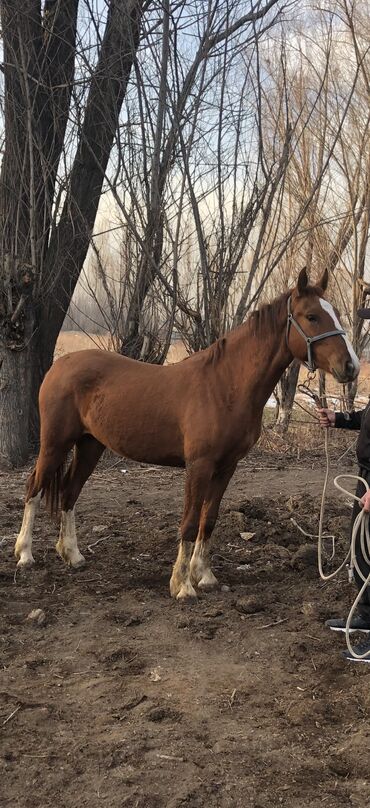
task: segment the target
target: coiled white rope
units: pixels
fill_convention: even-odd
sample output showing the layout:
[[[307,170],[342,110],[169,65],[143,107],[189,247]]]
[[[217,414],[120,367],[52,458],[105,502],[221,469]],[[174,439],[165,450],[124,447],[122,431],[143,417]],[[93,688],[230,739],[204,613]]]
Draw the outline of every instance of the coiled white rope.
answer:
[[[324,574],[322,557],[323,543],[323,525],[325,510],[326,495],[330,470],[330,465],[328,445],[328,429],[326,429],[325,438],[326,469],[321,503],[318,539],[318,565],[320,577],[326,581],[335,577],[344,567],[349,559],[349,579],[352,580],[354,568],[363,584],[351,607],[346,624],[346,639],[347,647],[352,657],[356,659],[370,658],[370,650],[360,655],[355,651],[350,642],[350,627],[353,615],[363,595],[370,583],[370,573],[366,578],[358,565],[355,551],[358,534],[360,535],[360,545],[363,558],[370,569],[370,534],[369,513],[364,510],[360,511],[353,524],[349,550],[344,560],[336,570],[329,574]],[[366,480],[355,474],[342,474],[335,477],[334,484],[336,488],[356,501],[360,501],[359,497],[340,484],[340,480],[354,480],[362,482],[366,492],[370,490]]]

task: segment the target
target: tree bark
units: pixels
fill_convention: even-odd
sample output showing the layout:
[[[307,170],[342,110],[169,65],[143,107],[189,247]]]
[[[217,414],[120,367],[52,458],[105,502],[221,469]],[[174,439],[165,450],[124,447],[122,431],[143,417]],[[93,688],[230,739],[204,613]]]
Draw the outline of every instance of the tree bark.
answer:
[[[26,341],[18,346],[14,341],[11,348],[0,343],[0,457],[6,458],[12,466],[20,466],[27,460],[29,447],[29,421],[31,401],[29,393],[37,360],[32,341],[32,334],[35,320],[32,302],[28,300],[22,313],[26,322],[24,337]]]

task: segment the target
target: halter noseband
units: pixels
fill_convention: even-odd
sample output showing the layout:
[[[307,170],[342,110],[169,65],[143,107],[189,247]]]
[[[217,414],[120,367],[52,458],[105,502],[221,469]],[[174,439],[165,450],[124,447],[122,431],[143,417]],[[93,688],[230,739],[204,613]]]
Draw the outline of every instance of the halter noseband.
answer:
[[[310,372],[313,372],[317,369],[312,356],[312,344],[328,337],[341,336],[345,336],[345,330],[336,329],[311,337],[307,336],[301,327],[295,319],[291,311],[291,297],[289,297],[287,303],[287,318],[286,341],[288,349],[289,347],[289,335],[292,324],[301,336],[302,336],[306,343],[307,349],[307,361],[302,363],[307,367]]]

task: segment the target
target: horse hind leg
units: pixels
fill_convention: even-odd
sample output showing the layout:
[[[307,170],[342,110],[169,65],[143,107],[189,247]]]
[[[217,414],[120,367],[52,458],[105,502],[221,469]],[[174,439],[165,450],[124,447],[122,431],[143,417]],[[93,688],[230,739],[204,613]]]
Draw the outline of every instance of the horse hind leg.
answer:
[[[75,505],[83,486],[93,471],[105,448],[103,444],[88,434],[81,437],[75,445],[73,458],[70,466],[62,482],[61,501],[61,522],[59,538],[56,547],[58,553],[66,563],[74,568],[83,567],[85,560],[78,547],[75,523]]]
[[[34,562],[32,551],[33,528],[35,519],[43,492],[48,492],[53,485],[53,481],[59,470],[62,466],[68,450],[60,447],[48,452],[41,449],[36,465],[29,478],[27,486],[23,519],[20,531],[15,544],[14,553],[17,560],[17,567],[24,568],[32,566]]]
[[[32,544],[34,520],[39,507],[41,496],[41,491],[38,491],[35,495],[28,498],[25,503],[22,525],[15,544],[14,553],[17,560],[17,567],[23,568],[30,567],[34,564],[34,560],[32,552]]]

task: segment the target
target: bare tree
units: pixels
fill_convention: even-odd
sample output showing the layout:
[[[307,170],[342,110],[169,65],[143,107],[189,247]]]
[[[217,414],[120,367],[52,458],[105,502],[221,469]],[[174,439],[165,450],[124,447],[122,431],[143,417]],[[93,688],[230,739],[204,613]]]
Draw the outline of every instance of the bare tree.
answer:
[[[0,178],[0,354],[2,363],[0,385],[0,453],[14,463],[21,463],[27,456],[30,437],[35,435],[38,388],[45,372],[51,364],[55,343],[86,255],[112,146],[116,135],[118,119],[138,44],[145,0],[111,0],[102,15],[92,16],[88,32],[78,24],[78,0],[48,0],[42,8],[40,0],[27,0],[21,5],[15,0],[3,0],[0,4],[4,53],[4,107],[5,145]]]
[[[283,232],[290,231],[291,223],[309,196],[311,201],[286,254],[280,262],[280,270],[285,282],[293,281],[292,272],[297,269],[297,260],[310,269],[312,277],[319,276],[326,266],[332,277],[332,289],[347,326],[352,330],[352,340],[357,353],[361,355],[366,339],[356,313],[363,291],[366,249],[368,238],[369,182],[369,134],[368,91],[366,79],[368,64],[367,50],[364,44],[361,54],[353,39],[357,11],[353,6],[350,15],[347,3],[337,3],[337,12],[341,9],[346,36],[335,37],[328,24],[327,12],[318,17],[317,38],[309,60],[306,54],[307,45],[304,31],[300,33],[300,47],[295,46],[295,54],[299,53],[300,63],[294,58],[294,77],[290,107],[305,108],[312,96],[312,87],[322,86],[320,101],[310,118],[309,125],[302,129],[285,176],[284,213],[281,222]],[[284,374],[279,384],[278,395],[280,405],[277,422],[280,429],[286,430],[290,419],[299,369],[294,363]],[[348,402],[351,407],[357,385],[352,385]],[[320,65],[327,65],[324,83]],[[347,70],[343,72],[344,53],[346,57]],[[279,278],[275,275],[272,282],[279,286]],[[322,378],[319,386],[325,393]],[[321,176],[320,184],[316,180],[316,175]],[[330,152],[330,163],[325,157]],[[326,161],[326,172],[322,171]]]
[[[193,188],[192,173],[204,140],[203,128],[212,127],[214,119],[218,117],[216,98],[225,97],[230,90],[226,86],[236,72],[244,51],[275,25],[280,16],[280,2],[252,3],[249,13],[241,13],[246,4],[238,2],[217,2],[210,0],[202,8],[197,4],[181,2],[173,10],[168,2],[164,3],[160,24],[146,41],[145,63],[141,61],[139,52],[136,66],[136,86],[126,99],[126,115],[131,125],[121,131],[120,151],[129,157],[125,160],[118,160],[117,171],[109,186],[124,223],[140,246],[141,258],[135,277],[135,284],[129,297],[123,340],[122,352],[130,356],[143,356],[143,312],[153,298],[160,298],[170,327],[177,311],[188,317],[193,315],[195,309],[185,300],[179,281],[184,254],[184,222],[189,215],[197,217],[197,207],[201,197],[205,206],[217,186],[221,187],[225,179],[205,173],[203,187]],[[197,236],[201,262],[200,270],[206,280],[206,246]],[[206,335],[199,343],[199,348],[217,336],[219,329],[210,329],[207,317]],[[224,159],[226,153],[220,141],[217,148]],[[213,295],[209,287],[205,306]],[[223,238],[222,253],[228,248]],[[198,216],[198,237],[201,229]],[[244,242],[249,237],[245,231]]]
[[[304,48],[297,54],[297,32],[292,22],[289,44],[289,25],[277,44],[258,38],[243,52],[244,79],[241,105],[237,110],[227,101],[227,75],[233,75],[233,86],[238,86],[226,55],[220,65],[222,72],[221,92],[216,104],[218,112],[214,125],[214,149],[208,160],[209,167],[206,179],[202,176],[200,155],[208,151],[197,121],[193,118],[193,133],[182,145],[183,171],[190,205],[189,228],[193,234],[191,248],[196,244],[197,263],[191,277],[179,284],[188,309],[179,306],[177,321],[187,343],[194,349],[205,346],[232,325],[239,325],[263,295],[268,297],[275,288],[286,288],[304,262],[312,264],[312,239],[309,235],[316,220],[315,212],[353,95],[357,71],[346,91],[340,119],[327,132],[329,75],[331,66],[331,27],[324,32],[315,64]],[[234,156],[218,145],[226,140],[233,148]],[[205,199],[209,199],[209,210],[205,212]],[[297,379],[297,367],[291,371]],[[238,75],[243,76],[239,62]],[[193,142],[198,143],[194,153]]]

